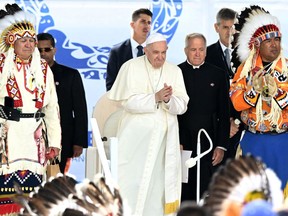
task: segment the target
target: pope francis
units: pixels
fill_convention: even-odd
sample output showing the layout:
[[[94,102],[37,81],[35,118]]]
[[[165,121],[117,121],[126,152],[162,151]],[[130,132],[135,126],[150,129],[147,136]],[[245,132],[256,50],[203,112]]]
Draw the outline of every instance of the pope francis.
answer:
[[[187,95],[181,71],[177,66],[166,61],[167,43],[165,38],[162,34],[154,33],[147,38],[145,50],[145,55],[128,61],[122,65],[116,80],[111,90],[108,94],[109,99],[122,102],[123,112],[120,119],[117,132],[117,137],[119,142],[118,161],[118,181],[123,198],[127,200],[133,215],[142,216],[150,216],[175,215],[180,203],[181,183],[181,170],[180,149],[178,133],[178,128],[177,115],[183,114],[186,110],[189,99]]]

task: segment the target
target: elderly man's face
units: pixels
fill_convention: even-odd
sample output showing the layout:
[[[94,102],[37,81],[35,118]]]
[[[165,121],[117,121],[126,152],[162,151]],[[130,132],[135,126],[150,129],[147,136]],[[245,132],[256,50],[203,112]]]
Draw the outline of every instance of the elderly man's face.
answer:
[[[17,39],[14,44],[15,53],[19,56],[18,57],[24,60],[25,60],[29,59],[34,51],[36,44],[36,42],[34,38],[29,37],[25,37],[23,38]]]
[[[154,68],[158,68],[162,67],[166,59],[166,53],[168,48],[167,45],[166,41],[158,41],[160,42],[155,42],[146,46],[144,49],[146,55],[149,61]]]
[[[205,42],[202,38],[198,38],[198,37],[196,38],[190,38],[188,44],[188,45],[184,50],[188,60],[192,65],[197,66],[201,65],[204,61],[206,56],[206,46]]]
[[[259,53],[262,59],[262,61],[267,62],[271,62],[275,60],[279,55],[281,50],[281,38],[277,37],[273,37],[273,38],[268,39],[264,41],[260,44]]]

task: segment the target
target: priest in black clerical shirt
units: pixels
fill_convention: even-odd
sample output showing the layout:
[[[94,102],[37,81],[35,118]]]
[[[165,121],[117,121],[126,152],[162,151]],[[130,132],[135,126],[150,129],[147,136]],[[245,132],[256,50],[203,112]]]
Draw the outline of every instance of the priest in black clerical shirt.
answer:
[[[197,153],[197,139],[199,130],[202,128],[206,130],[213,142],[213,148],[211,152],[200,159],[200,197],[207,189],[210,181],[213,174],[223,159],[229,140],[230,125],[229,118],[229,103],[228,86],[225,71],[215,66],[205,62],[206,50],[206,39],[203,34],[195,33],[186,36],[184,50],[188,60],[178,65],[182,71],[186,89],[190,99],[186,113],[178,116],[179,126],[180,143],[183,150],[192,150],[192,157],[196,157]],[[197,167],[193,166],[189,171],[188,183],[182,183],[182,201],[187,200],[197,200],[196,193],[197,183],[196,185],[197,173]],[[202,132],[200,141],[201,153],[209,149],[210,143]]]

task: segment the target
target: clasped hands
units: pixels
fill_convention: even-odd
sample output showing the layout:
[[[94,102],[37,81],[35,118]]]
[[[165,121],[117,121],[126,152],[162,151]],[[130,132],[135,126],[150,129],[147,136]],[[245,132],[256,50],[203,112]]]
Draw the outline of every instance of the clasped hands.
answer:
[[[173,90],[171,86],[169,86],[165,83],[164,82],[164,87],[162,89],[155,93],[155,99],[156,103],[164,101],[166,103],[168,103],[172,95]]]
[[[273,77],[268,73],[262,76],[263,70],[260,70],[253,76],[252,81],[252,85],[255,91],[265,96],[266,97],[273,97],[276,95],[277,91],[277,85]]]

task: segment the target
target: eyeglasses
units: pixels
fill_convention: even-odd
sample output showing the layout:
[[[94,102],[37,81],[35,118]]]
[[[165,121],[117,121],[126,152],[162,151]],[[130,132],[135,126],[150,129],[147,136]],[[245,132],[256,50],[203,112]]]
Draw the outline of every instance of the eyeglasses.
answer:
[[[50,48],[48,47],[45,48],[38,48],[38,49],[40,53],[43,52],[49,52],[55,48],[51,47]]]

